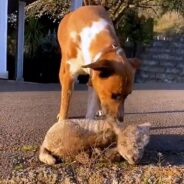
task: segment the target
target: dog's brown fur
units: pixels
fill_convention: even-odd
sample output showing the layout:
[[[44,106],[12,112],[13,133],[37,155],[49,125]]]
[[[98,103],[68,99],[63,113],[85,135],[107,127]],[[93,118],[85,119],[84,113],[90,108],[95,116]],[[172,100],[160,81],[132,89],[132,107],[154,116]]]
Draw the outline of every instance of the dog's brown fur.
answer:
[[[82,7],[73,12],[70,13],[63,18],[59,26],[58,31],[58,40],[61,47],[62,54],[62,58],[59,76],[62,85],[61,102],[59,117],[60,120],[66,119],[68,115],[68,112],[74,79],[76,77],[71,72],[71,68],[76,65],[76,63],[85,63],[84,58],[81,51],[81,31],[85,28],[91,26],[93,22],[98,21],[102,19],[106,21],[108,24],[100,33],[96,34],[94,39],[91,40],[89,50],[90,55],[92,60],[101,52],[101,56],[96,61],[91,63],[84,66],[81,65],[79,69],[75,75],[84,73],[90,69],[90,75],[92,86],[95,90],[100,101],[100,104],[105,113],[121,119],[123,118],[123,114],[124,102],[127,96],[131,93],[132,89],[135,71],[138,66],[138,61],[135,59],[128,60],[125,55],[123,51],[119,52],[120,50],[120,46],[111,21],[109,18],[107,13],[103,7],[99,6],[85,6],[87,7]],[[73,38],[71,33],[75,33]],[[88,68],[86,70],[83,68]],[[70,64],[67,62],[70,61]],[[114,49],[114,45],[116,46]]]

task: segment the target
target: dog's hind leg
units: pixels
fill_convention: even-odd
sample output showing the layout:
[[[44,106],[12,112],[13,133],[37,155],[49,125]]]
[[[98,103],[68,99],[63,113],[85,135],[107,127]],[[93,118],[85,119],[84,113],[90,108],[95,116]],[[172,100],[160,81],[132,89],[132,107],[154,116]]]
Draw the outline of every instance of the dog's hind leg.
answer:
[[[87,109],[86,118],[93,119],[98,111],[100,110],[100,102],[95,90],[91,87],[89,85],[88,90],[88,98]]]

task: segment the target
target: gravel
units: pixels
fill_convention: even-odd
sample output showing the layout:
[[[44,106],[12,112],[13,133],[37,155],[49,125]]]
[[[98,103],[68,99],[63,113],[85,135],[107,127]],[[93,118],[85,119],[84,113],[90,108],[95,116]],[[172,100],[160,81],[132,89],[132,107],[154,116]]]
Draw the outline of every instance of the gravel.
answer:
[[[28,183],[33,184],[42,183],[50,184],[54,183],[58,184],[62,183],[69,184],[71,183],[112,184],[120,183],[125,184],[137,184],[141,183],[146,184],[156,183],[175,184],[184,184],[184,118],[184,100],[183,96],[184,92],[184,85],[168,85],[137,85],[135,90],[128,98],[126,102],[126,107],[125,124],[132,123],[152,122],[151,139],[142,161],[138,166],[130,166],[124,161],[113,163],[101,160],[97,160],[94,164],[90,162],[85,164],[73,163],[61,163],[51,167],[40,163],[38,159],[38,150],[48,129],[56,120],[57,113],[59,112],[60,96],[60,89],[58,84],[42,84],[26,83],[10,81],[0,81],[0,184]],[[84,117],[87,101],[86,87],[78,87],[78,91],[73,94],[71,107],[69,113],[70,117]]]

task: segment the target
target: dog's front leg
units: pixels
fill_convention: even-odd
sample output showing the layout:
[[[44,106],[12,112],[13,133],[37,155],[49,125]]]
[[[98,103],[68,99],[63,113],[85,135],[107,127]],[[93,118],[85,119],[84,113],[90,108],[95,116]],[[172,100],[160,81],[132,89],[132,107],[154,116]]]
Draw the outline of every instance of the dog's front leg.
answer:
[[[65,65],[66,66],[61,66],[60,75],[59,74],[61,85],[62,85],[61,96],[61,101],[60,112],[58,116],[59,121],[60,120],[67,119],[68,115],[68,113],[70,102],[71,97],[73,88],[74,79],[70,73],[68,64],[67,66]]]
[[[100,102],[96,92],[92,87],[88,86],[88,98],[87,109],[86,118],[91,119],[93,119],[98,111],[100,110]]]

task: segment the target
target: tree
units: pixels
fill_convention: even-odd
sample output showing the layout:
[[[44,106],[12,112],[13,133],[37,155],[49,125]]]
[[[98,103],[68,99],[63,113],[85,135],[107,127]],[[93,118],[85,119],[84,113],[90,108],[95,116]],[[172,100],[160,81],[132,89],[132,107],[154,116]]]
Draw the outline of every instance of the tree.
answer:
[[[146,43],[153,39],[153,21],[154,19],[159,17],[165,13],[167,12],[176,11],[179,13],[184,15],[184,1],[182,0],[85,0],[84,3],[86,5],[93,4],[98,5],[100,4],[104,6],[108,11],[111,18],[115,26],[116,30],[123,45],[125,45],[125,40],[129,40],[131,47],[131,51],[133,50],[132,56],[133,55],[135,55],[137,49],[137,45],[140,45],[142,43]]]
[[[103,5],[109,13],[115,25],[117,25],[121,20],[126,11],[130,9],[136,9],[137,12],[138,10],[138,14],[142,14],[147,17],[153,17],[161,15],[166,12],[169,11],[176,11],[184,15],[184,1],[182,0],[83,0],[83,4],[86,5]],[[35,16],[39,18],[43,16],[48,16],[48,18],[53,20],[55,22],[61,20],[61,19],[66,13],[70,11],[70,5],[72,0],[38,0],[26,6],[26,17],[30,17]],[[9,20],[10,22],[14,21],[15,22],[16,21],[14,15],[16,14],[12,14]]]
[[[43,16],[46,16],[54,22],[61,20],[61,19],[65,14],[69,12],[70,2],[70,0],[38,0],[32,3],[27,6],[26,7],[26,17],[33,17],[33,16],[39,19],[40,18]]]
[[[152,32],[150,28],[153,28],[153,22],[150,18],[154,19],[169,11],[176,11],[184,15],[184,0],[83,0],[83,5],[103,5],[108,12],[114,24],[117,31],[121,37],[121,38],[124,43],[128,36],[130,40],[136,42],[147,42],[151,37]],[[38,0],[33,3],[28,5],[26,8],[26,15],[27,19],[34,16],[42,22],[44,26],[47,26],[46,31],[52,26],[56,27],[64,15],[70,11],[70,4],[72,0]],[[8,20],[17,20],[13,17]],[[46,24],[44,23],[46,19]]]
[[[25,54],[27,54],[30,58],[34,57],[39,45],[40,41],[41,40],[43,36],[42,31],[42,27],[39,23],[38,20],[33,17],[30,17],[28,21],[26,22],[25,39]]]
[[[183,16],[184,14],[184,1],[182,0],[160,0],[160,5],[161,3],[162,10],[164,13],[170,11],[175,11],[181,13]]]
[[[144,14],[144,15],[148,16],[148,12],[151,17],[153,17],[158,16],[168,11],[176,11],[184,15],[184,1],[182,0],[84,0],[84,4],[87,5],[93,5],[91,4],[98,5],[102,5],[108,10],[113,21],[116,26],[121,20],[126,11],[130,9],[137,9],[138,13]]]

